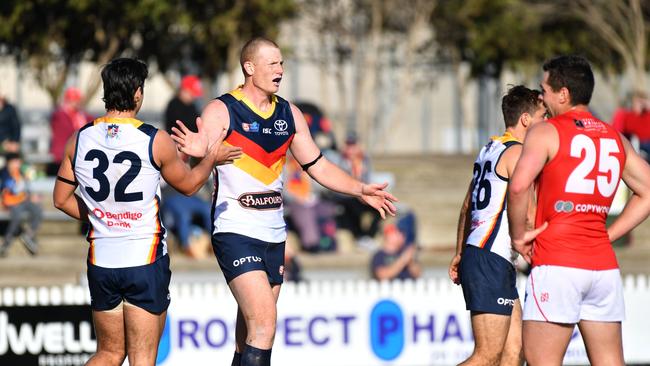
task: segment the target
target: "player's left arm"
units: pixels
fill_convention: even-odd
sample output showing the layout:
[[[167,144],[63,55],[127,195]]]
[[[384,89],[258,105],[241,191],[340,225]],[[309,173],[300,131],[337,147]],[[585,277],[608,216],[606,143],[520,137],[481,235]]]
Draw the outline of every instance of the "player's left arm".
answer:
[[[646,161],[637,153],[626,138],[621,135],[621,139],[623,143],[626,156],[625,166],[623,168],[622,179],[625,183],[633,192],[632,196],[621,213],[608,229],[608,234],[611,241],[614,241],[624,235],[646,219],[650,213],[650,167]]]
[[[388,184],[367,184],[355,179],[321,155],[320,151],[311,137],[308,126],[301,111],[291,103],[291,108],[295,124],[296,132],[290,147],[292,153],[295,158],[312,178],[328,189],[360,198],[365,203],[376,209],[383,219],[387,213],[394,216],[397,208],[392,204],[398,200],[385,190]]]
[[[74,173],[72,165],[72,161],[76,147],[77,131],[69,138],[65,148],[65,154],[59,169],[53,192],[53,202],[55,207],[70,216],[78,220],[84,221],[88,222],[88,208],[81,198],[75,192],[78,185]]]

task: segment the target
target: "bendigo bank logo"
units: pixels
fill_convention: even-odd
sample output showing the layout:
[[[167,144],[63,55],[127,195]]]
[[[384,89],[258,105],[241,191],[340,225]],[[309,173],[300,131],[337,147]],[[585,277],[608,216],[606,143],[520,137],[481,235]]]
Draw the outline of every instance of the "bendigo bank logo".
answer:
[[[272,210],[282,208],[283,200],[282,196],[279,192],[271,191],[266,192],[250,192],[244,193],[238,197],[238,201],[241,206],[246,209],[259,210]]]
[[[97,219],[105,221],[107,226],[112,227],[116,227],[131,228],[131,222],[140,220],[143,215],[141,212],[130,212],[128,211],[116,213],[108,211],[103,211],[98,208],[94,208],[92,211],[93,214]]]

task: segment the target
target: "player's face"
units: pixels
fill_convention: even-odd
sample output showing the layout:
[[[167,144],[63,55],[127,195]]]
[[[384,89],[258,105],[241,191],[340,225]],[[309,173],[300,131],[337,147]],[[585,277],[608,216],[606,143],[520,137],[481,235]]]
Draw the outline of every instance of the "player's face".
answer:
[[[255,67],[254,72],[252,76],[253,82],[257,87],[269,94],[277,93],[283,74],[283,61],[281,53],[279,49],[271,46],[261,46],[257,53],[254,63]]]
[[[544,77],[542,82],[540,86],[541,86],[543,94],[543,100],[550,115],[555,116],[562,113],[558,111],[559,107],[558,99],[560,92],[554,92],[551,87],[548,83],[549,73],[544,71]]]

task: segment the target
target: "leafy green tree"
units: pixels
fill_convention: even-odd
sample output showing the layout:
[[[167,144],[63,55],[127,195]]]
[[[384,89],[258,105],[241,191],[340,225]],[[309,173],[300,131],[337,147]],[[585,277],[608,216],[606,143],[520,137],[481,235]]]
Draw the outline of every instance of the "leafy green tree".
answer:
[[[71,68],[82,61],[93,61],[99,66],[120,55],[138,57],[158,66],[159,70],[181,69],[187,64],[197,64],[200,74],[209,79],[215,79],[217,74],[232,66],[242,42],[251,36],[260,35],[275,36],[282,20],[294,12],[293,0],[266,1],[262,0],[219,1],[195,0],[176,1],[170,0],[123,0],[119,1],[93,0],[3,0],[0,4],[0,51],[15,56],[20,63],[25,62],[36,71],[36,78],[48,93],[54,106],[60,95]],[[98,77],[86,95],[90,95],[99,84]]]

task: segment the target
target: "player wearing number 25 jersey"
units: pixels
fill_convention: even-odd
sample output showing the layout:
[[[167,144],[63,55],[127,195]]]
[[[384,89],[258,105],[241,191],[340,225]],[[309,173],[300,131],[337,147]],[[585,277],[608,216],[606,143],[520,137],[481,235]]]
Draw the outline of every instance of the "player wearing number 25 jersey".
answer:
[[[590,112],[573,110],[548,120],[556,129],[559,140],[559,146],[555,157],[547,163],[538,178],[536,227],[548,222],[548,228],[537,237],[533,254],[532,266],[553,265],[594,270],[618,269],[616,258],[605,226],[606,218],[620,180],[622,169],[625,165],[625,154],[619,133],[614,130],[612,126],[595,118]]]
[[[650,212],[650,167],[635,151],[627,140],[590,113],[589,106],[594,87],[594,76],[588,61],[578,56],[558,56],[543,63],[544,77],[541,84],[544,101],[552,117],[548,122],[533,127],[528,134],[508,189],[508,214],[513,247],[533,264],[526,286],[523,316],[523,342],[526,361],[532,365],[561,365],[576,324],[582,335],[591,365],[624,365],[621,331],[621,323],[625,316],[622,281],[611,242],[620,237],[644,220]],[[606,218],[621,178],[632,191],[633,196],[617,219],[607,229]],[[537,183],[537,204],[536,231],[527,231],[524,217],[527,211],[529,189]]]

